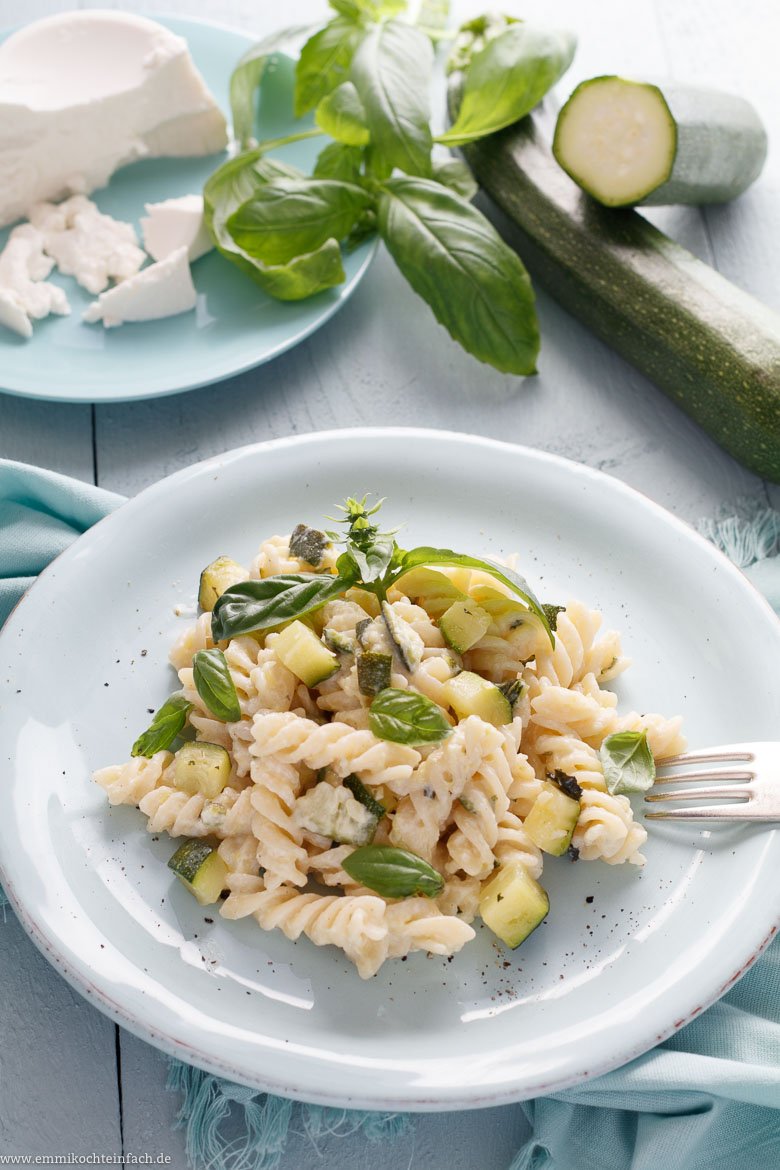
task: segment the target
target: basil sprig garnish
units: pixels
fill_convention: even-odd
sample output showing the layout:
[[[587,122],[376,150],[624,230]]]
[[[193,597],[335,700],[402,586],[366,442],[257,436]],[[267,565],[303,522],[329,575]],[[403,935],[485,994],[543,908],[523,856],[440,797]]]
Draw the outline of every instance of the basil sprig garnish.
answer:
[[[600,756],[607,786],[610,793],[619,794],[642,792],[651,787],[655,780],[656,772],[654,757],[648,743],[646,732],[625,731],[613,734],[604,740],[600,749]]]
[[[133,745],[131,752],[132,757],[142,756],[149,758],[159,751],[167,750],[184,728],[188,714],[193,705],[180,692],[170,696],[154,715],[149,727],[140,735]]]
[[[440,706],[425,696],[415,691],[387,687],[373,700],[369,712],[369,728],[377,738],[412,746],[437,742],[450,735],[452,728]]]
[[[386,810],[384,805],[376,799],[365,785],[360,780],[356,775],[352,774],[344,779],[343,783],[352,793],[356,800],[367,808],[371,814],[379,820],[385,816]]]
[[[356,573],[340,573],[336,575],[311,573],[283,574],[241,583],[226,590],[217,601],[212,614],[212,635],[215,641],[223,641],[237,636],[272,627],[286,621],[300,617],[343,593],[355,583]]]
[[[448,0],[425,0],[415,21],[408,18],[406,0],[330,0],[331,19],[314,29],[278,32],[243,54],[229,83],[232,119],[240,151],[209,178],[204,191],[205,223],[220,253],[279,300],[300,300],[345,282],[342,250],[378,231],[403,276],[430,307],[437,319],[467,352],[507,373],[535,374],[539,332],[530,278],[518,256],[470,201],[475,187],[462,162],[432,157],[434,143],[455,147],[481,139],[525,116],[570,65],[575,37],[511,18],[482,17],[457,32],[449,69],[458,75],[452,87],[454,126],[434,137],[430,96],[434,59],[431,42],[446,38]],[[315,126],[253,148],[258,90],[270,73],[293,70],[295,118],[312,113]],[[278,146],[319,135],[323,144],[311,175],[283,173],[265,157]]]
[[[444,887],[444,878],[431,865],[418,856],[405,850],[387,846],[368,845],[357,848],[345,858],[342,864],[346,872],[356,881],[386,898],[402,898],[420,895],[435,897]]]
[[[224,653],[217,648],[197,652],[193,658],[193,674],[195,686],[206,707],[216,718],[225,722],[235,722],[241,719],[241,710],[235,686]]]
[[[368,508],[364,497],[360,500],[349,498],[339,508],[346,516],[341,522],[346,528],[346,533],[331,532],[320,534],[344,545],[344,551],[336,560],[336,574],[318,573],[281,574],[262,579],[241,582],[228,588],[216,602],[212,615],[212,636],[217,642],[272,627],[303,616],[345,593],[350,587],[358,586],[384,600],[389,589],[415,567],[438,565],[478,569],[490,575],[509,588],[541,621],[553,645],[554,640],[547,614],[525,579],[508,567],[447,549],[423,546],[403,551],[395,542],[395,530],[382,532],[373,518],[382,504],[382,500]]]

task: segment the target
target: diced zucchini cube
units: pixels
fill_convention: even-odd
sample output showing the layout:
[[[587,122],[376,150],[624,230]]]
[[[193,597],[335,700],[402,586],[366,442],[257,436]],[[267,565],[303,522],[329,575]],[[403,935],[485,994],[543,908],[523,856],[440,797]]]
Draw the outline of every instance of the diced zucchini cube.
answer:
[[[444,685],[445,699],[458,717],[462,719],[474,714],[497,727],[513,722],[512,708],[507,698],[496,685],[469,671],[463,671]]]
[[[448,645],[458,653],[465,653],[485,635],[491,623],[491,615],[474,603],[466,601],[456,601],[442,616],[439,622],[440,630]]]
[[[192,741],[183,745],[175,755],[174,774],[174,786],[190,795],[201,794],[208,799],[213,799],[221,793],[227,784],[231,773],[231,761],[228,753],[222,746],[207,742]]]
[[[335,787],[324,780],[307,791],[296,801],[293,815],[295,823],[303,829],[322,835],[342,844],[364,845],[370,843],[373,839],[379,819],[377,813],[356,799],[352,791],[343,785]]]
[[[511,948],[516,948],[539,926],[549,911],[549,899],[547,893],[519,862],[502,866],[483,887],[480,897],[479,908],[482,919],[492,932]]]
[[[204,612],[211,612],[222,593],[231,586],[247,580],[248,576],[247,570],[227,556],[220,556],[203,570],[200,577],[199,598],[199,605]]]
[[[310,628],[298,620],[294,620],[279,634],[274,644],[274,651],[279,660],[308,687],[313,687],[328,678],[340,668],[337,655],[330,651]]]
[[[228,869],[226,864],[214,848],[201,840],[188,839],[182,844],[168,861],[169,867],[202,906],[217,903],[224,888],[228,874]]]
[[[543,851],[554,856],[559,856],[566,852],[570,844],[581,810],[580,802],[564,793],[555,783],[545,782],[524,821],[524,828],[530,839]]]

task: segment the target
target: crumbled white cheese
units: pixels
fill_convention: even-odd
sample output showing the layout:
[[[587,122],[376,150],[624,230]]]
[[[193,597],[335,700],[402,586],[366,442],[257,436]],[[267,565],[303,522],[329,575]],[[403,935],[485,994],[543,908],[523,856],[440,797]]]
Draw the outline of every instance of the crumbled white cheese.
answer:
[[[190,194],[156,203],[144,205],[148,215],[140,220],[145,250],[156,260],[164,259],[179,247],[187,246],[190,263],[213,249],[213,242],[204,223],[202,195]]]
[[[372,840],[378,819],[363,804],[356,800],[351,791],[342,785],[334,787],[326,781],[322,781],[296,799],[293,815],[293,822],[301,828],[339,842],[360,845],[367,844]]]
[[[97,295],[108,287],[110,280],[120,281],[134,275],[142,266],[147,256],[138,245],[136,232],[132,225],[115,219],[100,212],[95,203],[82,195],[76,195],[59,204],[41,203],[34,205],[29,212],[29,220],[43,234],[45,251],[56,263],[60,273],[74,277],[88,292]]]
[[[195,307],[197,296],[191,277],[186,247],[181,247],[164,260],[153,264],[100,295],[83,313],[83,321],[90,323],[103,322],[105,327],[114,327],[126,322],[139,322],[167,317],[191,310]]]
[[[70,307],[64,291],[46,280],[53,266],[53,261],[44,254],[44,236],[32,225],[26,224],[13,229],[0,257],[0,323],[25,337],[32,336],[31,319],[43,319],[51,313],[69,315]]]
[[[225,120],[193,63],[185,40],[150,19],[123,12],[91,10],[63,14],[36,21],[11,35],[0,46],[0,227],[24,216],[33,204],[72,193],[87,193],[106,184],[117,168],[143,157],[204,155],[222,150],[227,140]]]

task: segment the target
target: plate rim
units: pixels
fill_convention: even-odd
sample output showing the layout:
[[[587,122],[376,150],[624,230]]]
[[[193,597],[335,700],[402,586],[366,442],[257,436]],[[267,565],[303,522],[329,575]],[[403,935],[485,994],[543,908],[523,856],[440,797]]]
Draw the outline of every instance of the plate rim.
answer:
[[[366,254],[354,275],[335,289],[336,295],[316,318],[279,343],[259,358],[247,358],[227,369],[203,376],[197,375],[195,381],[187,378],[172,386],[167,379],[160,383],[160,388],[154,388],[154,379],[143,376],[143,392],[104,393],[97,397],[92,393],[73,391],[66,394],[50,392],[44,384],[39,388],[30,388],[22,378],[13,378],[14,385],[5,385],[9,375],[0,373],[0,393],[41,402],[102,405],[141,402],[188,392],[221,383],[269,363],[300,344],[326,324],[345,306],[363,280],[378,251],[380,238],[376,235],[365,244]],[[258,39],[252,34],[222,21],[179,15],[167,11],[143,12],[129,14],[142,16],[161,24],[187,39],[185,30],[192,26],[211,29],[243,39],[248,50]],[[34,21],[0,27],[0,43]],[[91,193],[90,197],[106,189],[107,185]],[[34,335],[26,344],[34,346]]]
[[[470,1092],[462,1085],[429,1087],[424,1091],[413,1089],[415,1095],[384,1089],[381,1094],[361,1097],[323,1087],[301,1089],[278,1076],[264,1074],[200,1050],[196,1045],[149,1023],[89,977],[87,962],[82,959],[83,971],[59,950],[59,941],[21,900],[6,867],[6,859],[0,854],[0,882],[17,917],[32,942],[74,989],[116,1023],[171,1056],[256,1090],[325,1106],[416,1112],[432,1112],[495,1107],[565,1090],[610,1072],[651,1051],[719,1000],[752,966],[777,934],[779,922],[755,932],[750,954],[735,957],[732,975],[710,994],[692,991],[689,998],[697,1005],[654,1034],[650,1044],[633,1043],[612,1058],[588,1063],[588,1069],[517,1089],[506,1075],[498,1086]],[[366,439],[440,441],[500,451],[568,470],[572,474],[603,484],[671,524],[691,540],[752,595],[779,634],[780,618],[746,574],[695,528],[634,487],[598,469],[557,454],[501,440],[459,432],[417,427],[356,427],[316,431],[255,442],[198,461],[152,483],[88,529],[44,569],[16,605],[0,630],[0,663],[13,636],[26,600],[56,568],[78,556],[85,541],[95,540],[100,526],[113,523],[127,509],[144,510],[147,500],[165,492],[170,485],[206,475],[230,463],[259,456],[270,450],[336,441]]]

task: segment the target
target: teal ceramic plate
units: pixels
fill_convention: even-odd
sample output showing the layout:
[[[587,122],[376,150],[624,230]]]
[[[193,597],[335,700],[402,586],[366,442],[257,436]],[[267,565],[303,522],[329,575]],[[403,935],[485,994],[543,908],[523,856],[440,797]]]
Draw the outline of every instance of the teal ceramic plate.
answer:
[[[377,245],[370,241],[343,258],[347,281],[340,287],[299,303],[282,303],[269,298],[247,277],[214,252],[195,262],[192,272],[199,297],[195,311],[176,317],[107,330],[81,323],[81,313],[94,298],[69,278],[53,275],[52,280],[66,288],[72,311],[68,318],[51,317],[34,325],[34,337],[28,341],[0,328],[0,390],[41,399],[76,402],[113,402],[167,395],[222,380],[267,361],[297,344],[327,321],[349,298],[371,262]],[[103,212],[137,225],[145,204],[201,190],[205,180],[224,155],[193,159],[155,160],[134,164],[119,171],[108,186],[91,196]],[[165,19],[160,22],[187,39],[194,60],[223,111],[229,112],[228,85],[233,65],[252,42],[252,37],[219,26],[191,20]],[[263,137],[280,136],[312,124],[310,119],[295,121],[292,110],[293,63],[281,57],[277,68],[263,86],[260,128]],[[287,146],[281,157],[305,170],[310,169],[322,144],[317,138]],[[7,240],[7,231],[0,233],[0,248]]]
[[[780,833],[776,826],[706,827],[653,822],[642,868],[549,857],[542,877],[552,905],[547,921],[514,953],[500,946],[485,927],[453,960],[418,953],[384,965],[376,977],[363,982],[341,951],[261,930],[251,918],[230,922],[196,903],[165,866],[176,846],[163,834],[149,834],[137,809],[110,805],[90,776],[92,769],[125,759],[134,739],[174,686],[167,648],[193,619],[200,569],[223,552],[247,564],[265,534],[287,532],[302,519],[312,522],[348,494],[386,496],[385,523],[400,524],[405,547],[431,542],[486,556],[520,552],[522,569],[543,598],[562,602],[575,595],[603,610],[606,628],[620,629],[632,667],[614,683],[622,711],[681,712],[691,746],[776,738],[780,705],[780,622],[738,569],[688,527],[615,479],[542,452],[446,432],[396,429],[316,433],[247,447],[190,467],[142,492],[84,535],[43,573],[0,632],[0,680],[11,680],[0,704],[0,879],[24,928],[60,972],[91,1002],[143,1038],[186,1061],[246,1084],[319,1103],[348,1107],[429,1110],[495,1105],[562,1089],[621,1064],[658,1043],[726,991],[774,934],[780,913]]]

